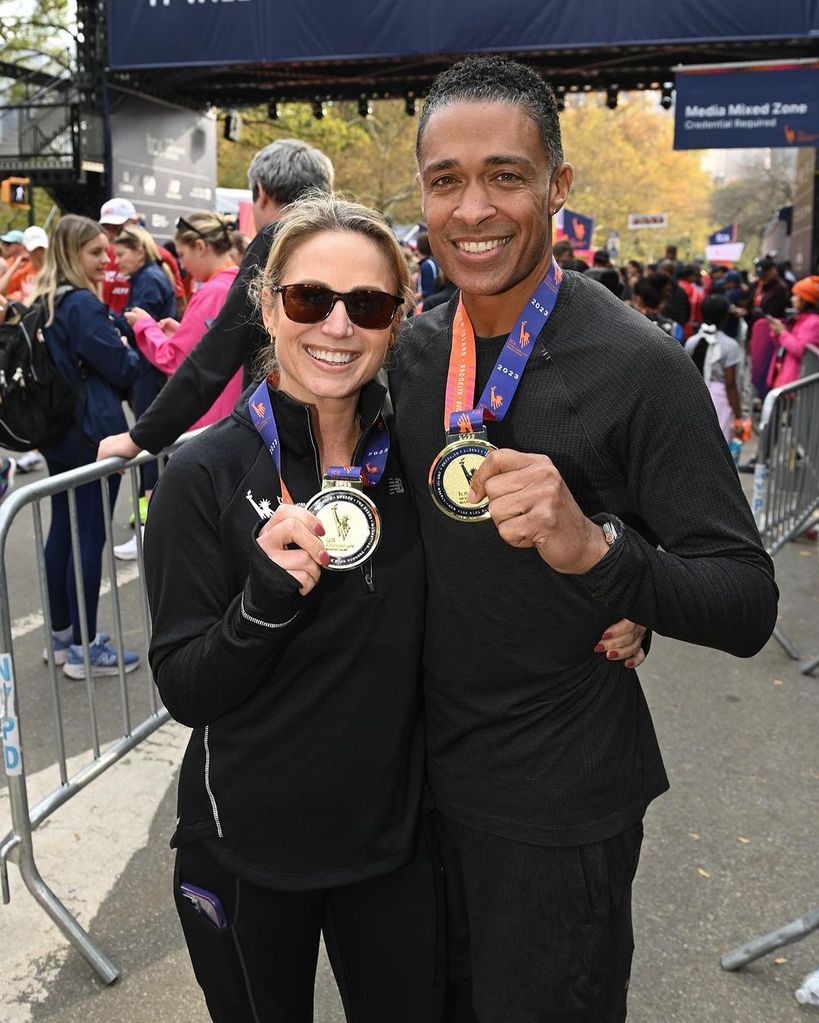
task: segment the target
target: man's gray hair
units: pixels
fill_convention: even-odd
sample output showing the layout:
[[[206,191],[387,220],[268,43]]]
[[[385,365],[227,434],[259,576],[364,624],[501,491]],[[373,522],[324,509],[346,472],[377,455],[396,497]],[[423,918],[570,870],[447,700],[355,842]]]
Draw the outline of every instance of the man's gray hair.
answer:
[[[416,154],[419,159],[423,134],[432,115],[440,109],[458,102],[486,103],[504,102],[520,106],[532,117],[538,128],[541,144],[548,158],[550,176],[564,162],[557,103],[550,86],[530,67],[500,56],[472,56],[455,64],[437,76],[424,103],[417,127]]]
[[[258,196],[258,185],[262,187],[267,195],[282,206],[290,205],[303,193],[309,189],[332,192],[334,180],[334,168],[329,158],[321,151],[298,139],[282,139],[269,144],[255,155],[248,169],[248,181],[255,201]]]

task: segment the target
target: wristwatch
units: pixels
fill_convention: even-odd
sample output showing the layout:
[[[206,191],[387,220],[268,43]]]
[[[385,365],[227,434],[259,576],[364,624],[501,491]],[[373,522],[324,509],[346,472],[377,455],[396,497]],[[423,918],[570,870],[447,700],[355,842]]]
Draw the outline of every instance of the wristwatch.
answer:
[[[605,541],[608,547],[612,546],[618,538],[619,534],[614,524],[609,520],[603,521],[605,522],[600,523]]]

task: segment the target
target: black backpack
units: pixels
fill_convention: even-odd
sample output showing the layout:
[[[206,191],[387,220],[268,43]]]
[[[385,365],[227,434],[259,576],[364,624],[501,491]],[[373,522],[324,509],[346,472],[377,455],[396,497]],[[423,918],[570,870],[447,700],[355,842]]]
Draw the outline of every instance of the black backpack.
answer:
[[[43,333],[47,318],[46,303],[38,298],[30,307],[17,303],[10,303],[4,322],[0,326],[0,445],[13,451],[26,451],[53,443],[62,437],[75,420],[77,399],[74,391],[59,373],[49,351]],[[64,286],[57,289],[55,303],[59,302],[72,288]]]

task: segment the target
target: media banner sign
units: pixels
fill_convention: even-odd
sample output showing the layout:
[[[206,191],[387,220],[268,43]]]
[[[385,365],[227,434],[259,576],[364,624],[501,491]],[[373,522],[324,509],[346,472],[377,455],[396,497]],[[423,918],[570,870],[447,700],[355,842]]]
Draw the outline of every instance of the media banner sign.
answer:
[[[130,199],[150,232],[162,240],[173,236],[176,217],[198,210],[216,208],[216,123],[214,117],[138,95],[111,90],[110,134],[111,138],[111,194]]]
[[[701,71],[677,71],[674,149],[819,147],[819,61],[810,64],[761,66],[747,69],[712,69]]]

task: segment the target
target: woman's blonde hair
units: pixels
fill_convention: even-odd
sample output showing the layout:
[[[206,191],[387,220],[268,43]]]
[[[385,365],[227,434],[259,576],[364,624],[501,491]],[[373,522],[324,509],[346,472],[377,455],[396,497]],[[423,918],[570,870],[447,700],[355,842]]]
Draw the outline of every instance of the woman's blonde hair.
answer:
[[[146,264],[152,262],[158,263],[171,284],[175,286],[173,274],[170,268],[162,259],[157,244],[149,232],[144,228],[137,225],[125,224],[121,228],[114,241],[114,245],[119,245],[135,252],[141,249],[144,251]]]
[[[104,233],[100,224],[84,216],[69,214],[62,217],[56,224],[46,254],[45,265],[36,280],[30,303],[39,298],[44,298],[48,313],[47,326],[53,322],[55,307],[55,294],[59,286],[69,284],[76,288],[87,289],[97,294],[97,287],[87,276],[81,262],[81,251],[84,246]]]
[[[176,225],[175,241],[192,248],[198,240],[203,240],[218,254],[225,254],[231,249],[233,242],[232,235],[235,228],[235,220],[229,216],[209,211],[196,211],[178,218]]]
[[[289,261],[301,244],[312,236],[324,232],[344,232],[362,235],[376,244],[384,256],[395,278],[394,294],[404,299],[403,313],[412,308],[414,293],[405,259],[397,239],[381,213],[337,194],[316,191],[307,193],[290,206],[285,216],[280,222],[267,262],[250,286],[249,293],[259,307],[272,303],[272,288],[283,283],[282,277]],[[265,376],[276,368],[274,344],[262,353],[257,372]],[[403,316],[396,316],[391,326],[390,349],[394,344]]]

